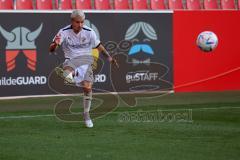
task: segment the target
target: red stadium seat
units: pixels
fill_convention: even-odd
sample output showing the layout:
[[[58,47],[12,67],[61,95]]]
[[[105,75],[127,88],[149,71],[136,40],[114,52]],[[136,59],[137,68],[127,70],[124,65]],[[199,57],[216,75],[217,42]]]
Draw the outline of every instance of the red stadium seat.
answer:
[[[0,9],[13,9],[13,1],[11,0],[0,0]]]
[[[170,0],[168,1],[169,5],[169,9],[174,9],[172,10],[180,9],[184,9],[183,6],[182,0]]]
[[[76,0],[76,8],[79,9],[92,9],[92,5],[91,0]]]
[[[106,10],[111,9],[109,0],[95,0],[95,8],[99,10]]]
[[[72,0],[60,0],[59,7],[59,9],[65,10],[70,9],[72,9]]]
[[[133,9],[136,10],[144,9],[148,9],[147,2],[147,0],[133,0]]]
[[[153,10],[162,9],[166,9],[165,5],[164,0],[153,0],[149,1],[151,2],[151,9]]]
[[[240,0],[238,0],[238,8],[240,11]]]
[[[236,9],[235,5],[235,1],[233,0],[221,0],[221,8],[224,9]]]
[[[128,0],[114,0],[114,3],[115,9],[129,9],[129,5]]]
[[[58,0],[55,0],[55,8],[58,9],[59,7],[59,5]]]
[[[33,9],[33,4],[31,0],[16,0],[16,9],[21,9],[19,10],[24,9]]]
[[[206,10],[211,9],[218,9],[218,5],[217,0],[204,0],[204,7]]]
[[[36,0],[36,8],[42,10],[46,10],[53,9],[52,0]]]
[[[201,8],[201,4],[200,0],[187,0],[187,9],[190,10],[200,10]]]

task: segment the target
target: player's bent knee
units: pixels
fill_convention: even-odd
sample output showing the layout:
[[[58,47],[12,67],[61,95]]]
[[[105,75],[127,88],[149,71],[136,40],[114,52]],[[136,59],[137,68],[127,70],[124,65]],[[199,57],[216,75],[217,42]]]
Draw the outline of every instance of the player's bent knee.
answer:
[[[91,83],[85,81],[84,80],[82,84],[83,86],[83,91],[88,93],[89,92],[93,91],[92,90],[92,86]]]
[[[68,66],[64,66],[63,69],[65,70],[69,70],[67,71],[73,72],[74,70],[72,67]]]

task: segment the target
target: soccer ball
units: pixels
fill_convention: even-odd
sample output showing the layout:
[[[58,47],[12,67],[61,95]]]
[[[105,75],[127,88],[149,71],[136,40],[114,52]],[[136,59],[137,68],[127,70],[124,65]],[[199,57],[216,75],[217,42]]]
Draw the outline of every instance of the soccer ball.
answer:
[[[196,42],[198,47],[203,51],[205,52],[209,52],[213,50],[217,47],[218,43],[218,39],[215,33],[214,33],[210,31],[203,31],[205,32],[201,32],[198,36],[197,38],[197,42]]]

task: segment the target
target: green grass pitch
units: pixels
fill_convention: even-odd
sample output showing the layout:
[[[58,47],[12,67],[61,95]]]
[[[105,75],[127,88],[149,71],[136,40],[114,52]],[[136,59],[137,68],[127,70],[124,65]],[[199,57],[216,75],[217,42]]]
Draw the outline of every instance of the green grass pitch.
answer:
[[[126,107],[122,102],[117,109],[103,117],[94,120],[94,128],[89,129],[84,127],[83,122],[65,122],[59,119],[54,115],[53,108],[55,103],[59,101],[63,97],[35,98],[30,98],[14,100],[0,100],[0,160],[77,160],[165,160],[205,160],[237,160],[240,156],[240,92],[225,92],[213,93],[183,93],[171,94],[155,98],[147,99],[139,99],[136,107]],[[79,112],[81,107],[79,97],[70,97],[76,100],[72,107],[73,112]]]

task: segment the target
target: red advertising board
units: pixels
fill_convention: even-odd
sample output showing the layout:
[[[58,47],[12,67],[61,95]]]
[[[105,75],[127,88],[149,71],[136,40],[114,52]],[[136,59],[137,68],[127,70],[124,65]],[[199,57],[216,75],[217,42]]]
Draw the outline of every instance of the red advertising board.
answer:
[[[174,11],[174,17],[173,32],[174,38],[173,42],[174,50],[174,89],[176,92],[209,91],[240,90],[240,39],[240,11]],[[211,52],[204,52],[199,49],[196,44],[197,35],[203,31],[213,31],[217,36],[219,41],[216,49]]]

